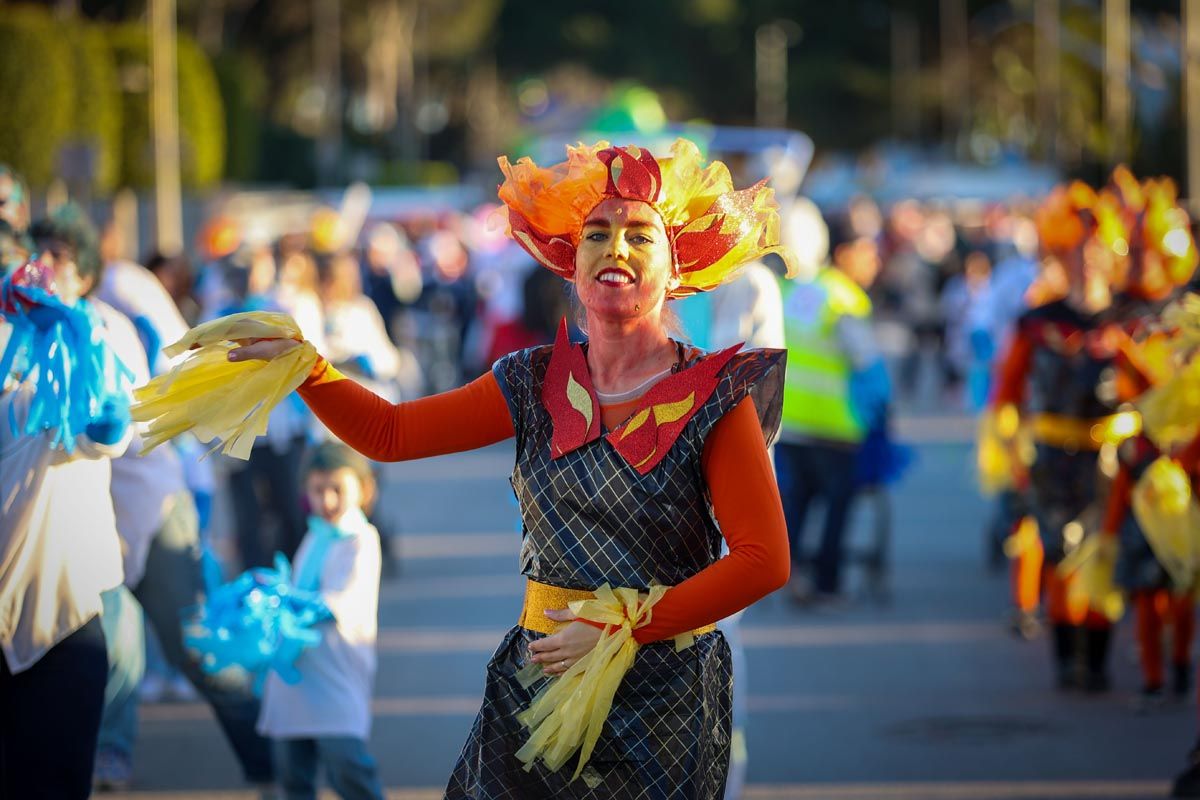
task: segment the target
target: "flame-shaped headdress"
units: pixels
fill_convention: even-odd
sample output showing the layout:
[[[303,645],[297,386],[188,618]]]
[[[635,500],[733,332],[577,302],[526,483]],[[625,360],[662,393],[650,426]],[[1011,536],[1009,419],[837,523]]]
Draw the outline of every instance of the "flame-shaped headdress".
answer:
[[[712,289],[735,276],[741,266],[768,253],[778,253],[788,265],[789,278],[795,273],[794,259],[780,243],[780,222],[773,191],[763,181],[741,191],[735,190],[728,168],[719,160],[706,165],[695,143],[677,138],[669,156],[657,160],[648,150],[634,146],[614,147],[603,141],[590,146],[567,147],[567,161],[543,168],[524,157],[514,165],[503,155],[498,161],[505,178],[497,194],[506,207],[510,235],[541,264],[569,281],[574,275],[576,250],[587,215],[604,199],[621,198],[646,202],[660,214],[670,240],[679,284],[668,296],[680,297]]]
[[[1104,190],[1099,193],[1083,182],[1075,181],[1069,185],[1055,187],[1038,208],[1035,219],[1041,243],[1046,250],[1060,253],[1070,251],[1082,245],[1093,236],[1118,255],[1124,258],[1128,253],[1128,227],[1124,218],[1121,199],[1112,191]]]

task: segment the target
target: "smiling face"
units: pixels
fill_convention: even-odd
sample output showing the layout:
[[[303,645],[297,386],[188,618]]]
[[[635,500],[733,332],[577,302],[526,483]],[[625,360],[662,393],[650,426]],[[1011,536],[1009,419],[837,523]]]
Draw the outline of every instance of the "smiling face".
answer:
[[[661,217],[645,202],[614,198],[602,202],[587,216],[576,253],[574,280],[578,297],[590,316],[615,321],[630,320],[660,313],[667,291],[676,285],[671,247]]]

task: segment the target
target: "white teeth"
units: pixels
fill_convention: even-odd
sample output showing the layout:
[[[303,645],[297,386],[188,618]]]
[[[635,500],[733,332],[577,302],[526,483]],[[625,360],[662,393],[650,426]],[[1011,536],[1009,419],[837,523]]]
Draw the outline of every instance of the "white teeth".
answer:
[[[627,285],[633,282],[631,277],[626,274],[618,272],[606,272],[597,277],[599,281],[607,284],[618,285]]]

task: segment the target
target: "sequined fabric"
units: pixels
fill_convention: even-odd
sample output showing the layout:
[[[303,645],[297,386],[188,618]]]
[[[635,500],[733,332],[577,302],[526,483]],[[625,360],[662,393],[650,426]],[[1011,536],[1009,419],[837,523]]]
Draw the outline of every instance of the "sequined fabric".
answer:
[[[738,354],[724,368],[717,387],[676,440],[664,460],[643,476],[602,437],[555,459],[550,456],[553,427],[540,396],[552,349],[544,346],[502,358],[492,369],[513,414],[517,456],[511,481],[521,508],[525,536],[520,557],[522,574],[537,581],[566,588],[592,590],[604,583],[646,590],[652,582],[674,585],[704,569],[719,557],[721,538],[711,511],[700,463],[705,439],[718,420],[748,394],[753,397],[769,442],[777,430],[781,404],[782,352],[754,351]],[[571,769],[552,774],[539,764],[527,773],[514,754],[528,735],[515,717],[542,687],[540,682],[523,689],[515,676],[527,663],[527,644],[543,635],[516,626],[508,633],[488,665],[484,702],[446,789],[447,800],[535,800],[539,798],[638,800],[719,800],[723,795],[729,758],[732,673],[729,649],[720,631],[698,636],[693,646],[677,653],[669,640],[643,646],[620,688],[594,754],[580,779],[569,783]]]

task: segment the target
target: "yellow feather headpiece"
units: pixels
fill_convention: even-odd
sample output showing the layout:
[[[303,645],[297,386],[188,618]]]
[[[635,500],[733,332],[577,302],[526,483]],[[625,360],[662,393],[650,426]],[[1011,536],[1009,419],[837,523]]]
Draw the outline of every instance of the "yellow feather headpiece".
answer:
[[[671,244],[678,284],[668,295],[678,297],[713,289],[735,276],[742,266],[771,252],[780,255],[788,266],[788,278],[796,273],[795,259],[780,241],[780,221],[773,190],[763,181],[738,192],[727,167],[718,160],[706,165],[697,145],[681,137],[672,144],[670,156],[656,158],[646,149],[634,146],[614,147],[607,142],[567,147],[567,161],[545,168],[524,157],[513,164],[504,155],[497,160],[505,177],[497,192],[506,209],[509,235],[541,264],[570,281],[575,273],[575,253],[586,217],[603,199],[616,198],[638,200],[649,204],[660,215]]]

